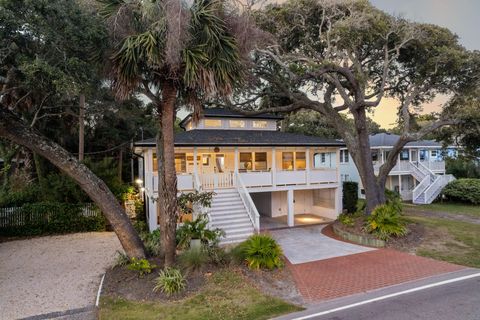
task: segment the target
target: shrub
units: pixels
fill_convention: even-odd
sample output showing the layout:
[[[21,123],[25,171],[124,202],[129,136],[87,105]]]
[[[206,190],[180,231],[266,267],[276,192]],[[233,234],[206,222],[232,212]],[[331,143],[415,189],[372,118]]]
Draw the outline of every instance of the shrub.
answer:
[[[229,254],[231,258],[232,262],[236,263],[237,264],[244,264],[246,260],[246,256],[244,248],[244,243],[241,243],[230,249]]]
[[[114,267],[119,266],[117,267],[124,266],[125,266],[130,263],[130,259],[129,258],[126,254],[122,252],[117,250],[115,260]]]
[[[248,266],[252,269],[267,269],[272,270],[283,266],[283,262],[281,258],[283,253],[281,248],[273,238],[267,235],[253,235],[240,245],[240,249],[243,253]]]
[[[3,222],[4,227],[0,228],[0,233],[4,235],[13,236],[28,236],[46,234],[60,234],[76,232],[99,231],[105,230],[106,221],[103,215],[98,211],[92,216],[86,216],[82,214],[82,209],[85,205],[79,205],[63,203],[50,203],[39,203],[25,204],[15,212],[9,215]],[[21,224],[17,223],[21,220]]]
[[[208,255],[205,249],[201,247],[192,247],[182,253],[179,257],[179,262],[183,269],[188,272],[193,272],[201,269],[208,261]]]
[[[161,251],[160,241],[160,231],[161,230],[157,229],[152,232],[144,232],[140,233],[140,236],[144,244],[146,250],[149,255],[156,256],[160,255]]]
[[[216,245],[212,245],[214,246],[208,246],[207,245],[206,250],[208,254],[208,257],[211,263],[216,265],[219,266],[225,266],[229,264],[231,260],[231,256],[222,248]]]
[[[373,211],[367,218],[365,227],[366,231],[375,234],[379,238],[383,240],[387,240],[392,236],[396,237],[405,235],[407,232],[406,223],[395,204],[387,204],[376,207]]]
[[[179,269],[173,268],[166,268],[160,272],[159,276],[156,280],[156,286],[154,287],[154,291],[160,290],[168,296],[178,293],[184,290],[186,286],[186,281]]]
[[[478,205],[480,202],[480,179],[459,179],[449,183],[443,190],[443,193],[447,199],[453,201],[464,202]]]
[[[396,210],[400,213],[402,212],[402,201],[401,197],[399,193],[391,190],[386,189],[385,192],[386,199],[386,203],[390,205]]]
[[[156,265],[152,264],[146,259],[138,259],[134,257],[134,258],[131,259],[129,265],[128,263],[127,269],[138,272],[140,277],[146,274],[150,274],[156,267]]]
[[[358,182],[346,181],[344,182],[343,183],[343,208],[349,213],[355,213],[357,208],[358,196]]]
[[[338,218],[339,222],[346,226],[352,227],[353,225],[354,227],[355,221],[353,215],[349,214],[345,214],[343,213],[338,216]]]
[[[208,222],[207,216],[202,214],[196,219],[192,221],[186,222],[177,230],[177,243],[180,248],[188,248],[192,239],[200,239],[202,243],[206,245],[218,243],[220,237],[225,234],[223,230],[216,228],[218,229],[211,230],[207,228]]]

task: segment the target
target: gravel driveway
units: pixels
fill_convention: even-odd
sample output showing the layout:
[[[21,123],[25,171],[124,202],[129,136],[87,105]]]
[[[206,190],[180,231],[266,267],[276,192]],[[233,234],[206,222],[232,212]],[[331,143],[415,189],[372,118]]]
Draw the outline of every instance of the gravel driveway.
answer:
[[[88,319],[92,314],[91,309],[95,302],[96,295],[102,274],[113,263],[116,250],[120,250],[121,246],[115,234],[110,232],[86,233],[44,237],[0,243],[0,319],[14,319],[30,317],[34,319],[43,319],[52,318],[55,312],[66,312],[68,318]]]

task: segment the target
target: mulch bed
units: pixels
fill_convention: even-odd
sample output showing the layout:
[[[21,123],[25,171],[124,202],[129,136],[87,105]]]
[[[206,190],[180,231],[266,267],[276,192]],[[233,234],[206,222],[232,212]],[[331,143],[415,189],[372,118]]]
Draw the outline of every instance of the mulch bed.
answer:
[[[107,271],[105,277],[102,291],[102,295],[111,297],[144,302],[149,301],[156,302],[160,301],[165,302],[178,300],[186,297],[198,291],[205,283],[205,278],[208,273],[192,273],[186,276],[187,283],[186,288],[182,293],[168,297],[160,291],[154,292],[155,280],[158,276],[158,272],[161,268],[161,262],[158,258],[148,259],[158,267],[150,273],[140,277],[137,272],[130,270],[122,266],[115,267]]]
[[[110,297],[142,302],[167,302],[180,300],[193,295],[203,289],[209,278],[212,274],[220,270],[221,267],[209,264],[203,267],[201,271],[186,274],[187,283],[186,288],[182,293],[168,297],[160,291],[154,292],[155,280],[158,276],[158,272],[161,268],[161,262],[158,258],[150,259],[150,262],[158,266],[152,273],[139,277],[137,272],[129,270],[125,267],[116,267],[109,269],[106,273],[102,290],[102,295]],[[246,266],[232,265],[222,268],[231,269],[231,272],[238,272],[244,276],[246,281],[264,293],[268,295],[276,297],[298,305],[304,305],[303,299],[296,287],[295,282],[289,268],[285,267],[281,269],[272,271],[256,270],[251,270]]]

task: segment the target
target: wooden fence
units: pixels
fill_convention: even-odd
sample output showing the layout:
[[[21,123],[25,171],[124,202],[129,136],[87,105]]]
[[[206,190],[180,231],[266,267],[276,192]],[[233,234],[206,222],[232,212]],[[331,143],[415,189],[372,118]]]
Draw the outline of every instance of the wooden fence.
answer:
[[[58,212],[56,211],[63,209],[60,207],[56,207],[48,208],[48,210],[43,210],[33,209],[27,206],[28,207],[18,207],[0,208],[0,228],[17,227],[23,226],[32,222],[37,223],[46,223],[50,220],[50,216]],[[87,203],[89,204],[80,205],[79,211],[81,216],[88,217],[94,217],[101,215],[101,211],[92,203]]]

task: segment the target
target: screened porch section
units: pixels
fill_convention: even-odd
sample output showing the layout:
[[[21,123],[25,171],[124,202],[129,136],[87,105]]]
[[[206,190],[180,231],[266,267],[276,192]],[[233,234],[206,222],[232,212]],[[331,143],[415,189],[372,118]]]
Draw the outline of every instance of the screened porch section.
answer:
[[[335,148],[293,147],[260,147],[256,148],[238,147],[218,147],[206,148],[194,147],[190,148],[180,147],[175,149],[175,166],[177,174],[179,190],[193,190],[196,174],[203,189],[227,188],[235,186],[237,177],[241,178],[243,184],[247,187],[265,187],[295,185],[305,185],[331,183],[337,183],[337,152]],[[153,179],[157,179],[155,174],[157,166],[156,157],[153,153]],[[154,186],[158,185],[152,180]]]

